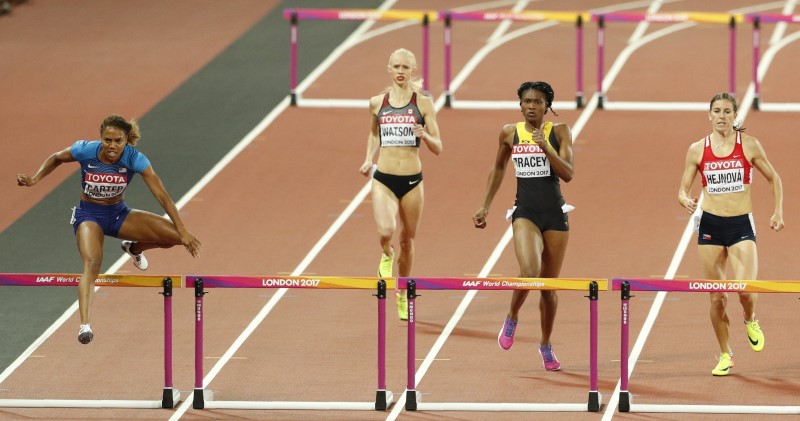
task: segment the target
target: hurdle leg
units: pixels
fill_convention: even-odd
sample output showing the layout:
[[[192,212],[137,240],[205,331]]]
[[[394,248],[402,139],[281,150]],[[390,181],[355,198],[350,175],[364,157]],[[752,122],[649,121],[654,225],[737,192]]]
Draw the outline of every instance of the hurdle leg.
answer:
[[[760,51],[759,53],[760,41],[760,20],[759,16],[754,16],[753,21],[753,29],[752,33],[753,47],[753,61],[752,80],[754,87],[754,91],[753,108],[756,110],[760,110],[760,89],[758,77],[758,70]]]
[[[293,12],[290,20],[290,97],[292,106],[297,106],[297,96],[296,92],[297,86],[297,59],[298,51],[297,53],[298,35],[298,17],[296,12]]]
[[[415,281],[409,280],[407,284],[408,314],[408,338],[407,353],[408,357],[407,364],[407,388],[405,409],[408,411],[417,411],[417,401],[418,395],[415,389],[415,307],[415,302],[416,294]]]
[[[195,387],[193,397],[193,409],[204,409],[203,370],[203,303],[204,291],[202,278],[195,279],[195,372]]]
[[[451,65],[452,31],[451,13],[445,14],[444,35],[444,47],[445,53],[444,74],[445,107],[450,108],[452,107],[452,94],[450,90],[451,74]]]
[[[430,62],[429,55],[429,23],[430,19],[428,13],[425,13],[422,20],[422,34],[423,70],[423,91],[426,95],[430,95],[429,84],[429,66]]]
[[[629,312],[630,290],[630,283],[626,281],[622,283],[621,294],[621,299],[622,303],[621,310],[621,336],[620,369],[620,391],[618,407],[620,412],[630,412],[631,397],[628,388],[629,372],[628,367],[629,327]]]
[[[173,389],[172,368],[173,368],[172,353],[172,289],[172,279],[168,277],[164,279],[163,289],[164,303],[164,360],[165,386],[162,395],[162,408],[174,408],[179,401],[180,392]]]
[[[599,15],[597,23],[598,27],[597,32],[597,54],[598,56],[597,71],[598,98],[597,109],[604,109],[604,97],[605,95],[603,89],[604,59],[605,31],[605,24],[604,15]]]
[[[576,106],[579,110],[584,107],[583,80],[583,16],[579,14],[576,19],[576,47],[577,51],[576,58],[576,84],[577,88],[576,97]]]
[[[729,23],[729,93],[735,97],[736,67],[736,20],[734,16],[731,16]]]
[[[599,290],[597,282],[590,282],[589,294],[590,306],[590,388],[588,402],[588,412],[599,412],[602,398],[598,390],[598,368],[597,364],[598,358],[597,354],[598,346],[598,316],[597,301],[599,297]]]
[[[383,280],[379,280],[377,289],[378,309],[378,354],[377,358],[378,370],[378,389],[376,393],[375,410],[387,410],[389,405],[393,401],[393,396],[392,392],[386,390],[385,362],[386,324],[386,299],[387,295],[386,288],[386,282]]]

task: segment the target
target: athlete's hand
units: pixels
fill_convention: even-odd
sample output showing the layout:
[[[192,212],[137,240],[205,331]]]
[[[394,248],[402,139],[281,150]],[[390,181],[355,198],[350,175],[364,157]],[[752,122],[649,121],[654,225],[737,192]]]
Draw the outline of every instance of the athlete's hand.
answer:
[[[532,131],[532,138],[535,143],[541,148],[544,149],[549,145],[545,139],[543,131],[539,128],[534,128]]]
[[[784,228],[784,224],[782,216],[777,214],[774,214],[771,219],[770,222],[770,228],[776,231],[777,232],[783,229]]]
[[[25,186],[29,187],[35,185],[36,183],[31,177],[25,174],[17,174],[17,182],[18,186]]]
[[[697,207],[697,200],[695,197],[694,199],[690,198],[689,199],[682,201],[682,205],[688,212],[688,213],[692,214],[696,211]]]
[[[473,216],[473,223],[476,228],[482,229],[486,227],[486,217],[489,211],[484,208],[480,208]]]
[[[413,128],[413,132],[415,136],[421,139],[424,139],[424,136],[426,132],[424,126],[419,124],[415,124]]]
[[[367,177],[371,176],[374,171],[375,168],[378,168],[370,161],[365,161],[360,168],[359,171],[363,176]]]
[[[202,247],[202,243],[192,234],[188,231],[183,231],[180,235],[181,242],[190,254],[194,257],[199,257]]]

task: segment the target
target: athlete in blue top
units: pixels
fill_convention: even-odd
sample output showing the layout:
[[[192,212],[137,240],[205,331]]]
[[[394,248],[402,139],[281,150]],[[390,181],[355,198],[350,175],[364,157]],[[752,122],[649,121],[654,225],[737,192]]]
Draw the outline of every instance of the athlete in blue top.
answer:
[[[94,283],[102,266],[104,235],[123,239],[121,248],[132,257],[134,265],[141,270],[147,269],[148,264],[142,252],[154,248],[168,248],[182,243],[195,258],[200,254],[201,243],[185,228],[175,205],[146,156],[134,148],[141,136],[136,121],[128,121],[117,115],[111,115],[104,120],[100,127],[101,141],[80,140],[47,158],[33,177],[19,173],[16,180],[19,186],[33,186],[63,163],[78,162],[81,166],[82,191],[79,204],[73,211],[71,220],[83,262],[83,273],[78,288],[81,323],[78,338],[81,343],[87,344],[94,338],[90,323],[90,309],[93,297]],[[137,172],[147,185],[170,219],[148,212],[128,208],[123,199],[123,193]]]

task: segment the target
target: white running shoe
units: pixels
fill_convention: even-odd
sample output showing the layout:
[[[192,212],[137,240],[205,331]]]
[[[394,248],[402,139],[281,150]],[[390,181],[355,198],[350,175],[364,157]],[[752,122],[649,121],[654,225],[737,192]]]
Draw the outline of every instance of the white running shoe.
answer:
[[[92,341],[93,337],[93,333],[90,324],[81,324],[79,332],[78,337],[79,342],[83,344],[87,344]]]
[[[148,262],[146,258],[143,253],[135,254],[131,252],[131,248],[135,242],[127,240],[123,240],[121,244],[122,250],[132,257],[134,266],[139,269],[143,271],[148,268]]]

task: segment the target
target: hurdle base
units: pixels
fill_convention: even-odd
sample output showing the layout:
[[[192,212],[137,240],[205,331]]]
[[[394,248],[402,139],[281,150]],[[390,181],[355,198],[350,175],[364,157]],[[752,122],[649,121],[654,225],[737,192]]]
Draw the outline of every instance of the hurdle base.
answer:
[[[149,401],[145,400],[90,400],[80,399],[76,400],[54,399],[0,399],[0,407],[21,408],[111,408],[138,409],[158,409],[162,407],[162,402],[154,400]]]
[[[630,407],[632,398],[628,391],[621,391],[619,395],[619,401],[618,408],[620,412],[630,412]]]
[[[599,412],[602,402],[602,394],[597,391],[590,391],[589,393],[588,408],[587,408],[589,412]]]
[[[325,411],[337,410],[340,411],[374,411],[374,402],[330,402],[298,401],[216,401],[210,400],[205,402],[205,409],[221,409],[244,410],[302,410]]]
[[[196,388],[193,394],[193,409],[205,409],[205,400],[206,402],[205,390]],[[213,392],[209,391],[208,399],[213,399],[212,393]]]
[[[464,412],[468,411],[485,412],[587,412],[587,407],[585,403],[511,403],[507,402],[503,403],[489,403],[483,402],[479,403],[461,402],[458,403],[453,402],[449,403],[419,403],[416,410],[423,411],[455,411]]]
[[[170,388],[164,388],[162,396],[162,408],[167,409],[176,407],[180,400],[180,391]]]
[[[417,411],[417,404],[421,397],[421,393],[414,390],[406,390],[406,397],[405,410],[410,411]]]
[[[391,391],[383,390],[379,390],[376,392],[375,409],[377,411],[383,411],[387,410],[389,406],[393,401],[393,394]]]
[[[702,414],[760,414],[795,415],[800,414],[800,406],[767,406],[745,405],[693,405],[671,404],[636,404],[631,406],[630,412],[643,413],[679,413]]]

